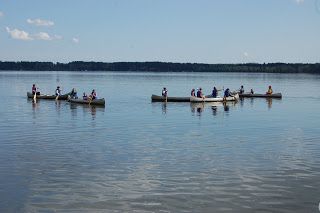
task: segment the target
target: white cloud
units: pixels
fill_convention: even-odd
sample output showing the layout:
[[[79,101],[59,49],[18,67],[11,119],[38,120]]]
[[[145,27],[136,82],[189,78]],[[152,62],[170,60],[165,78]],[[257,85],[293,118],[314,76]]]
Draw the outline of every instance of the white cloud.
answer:
[[[243,53],[244,57],[248,57],[250,55],[246,52]]]
[[[40,32],[36,34],[32,35],[29,34],[29,33],[22,30],[14,29],[12,30],[8,27],[6,27],[6,30],[13,39],[23,40],[27,41],[28,40],[43,40],[48,41],[62,39],[62,36],[56,35],[52,36],[45,32]]]
[[[33,40],[33,38],[29,35],[30,34],[22,30],[14,29],[12,30],[8,27],[6,27],[6,31],[10,34],[11,38],[21,40]]]
[[[304,0],[296,0],[294,1],[298,4],[303,4],[304,2]]]
[[[30,19],[27,19],[27,21],[30,25],[31,24],[38,26],[53,26],[54,24],[54,22],[53,21],[38,19],[32,19],[34,20]]]
[[[4,15],[4,13],[0,11],[0,17],[3,17]]]
[[[51,36],[47,33],[45,32],[41,32],[34,35],[35,40],[36,39],[41,40],[51,41],[52,40],[62,39],[62,37],[58,35]]]
[[[79,43],[81,41],[77,38],[73,38],[72,41],[75,43]]]

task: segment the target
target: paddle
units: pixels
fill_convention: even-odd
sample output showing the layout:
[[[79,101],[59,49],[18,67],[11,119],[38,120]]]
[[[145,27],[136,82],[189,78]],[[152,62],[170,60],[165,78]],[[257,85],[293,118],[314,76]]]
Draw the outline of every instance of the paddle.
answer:
[[[92,100],[92,96],[89,96],[89,106],[91,104]]]

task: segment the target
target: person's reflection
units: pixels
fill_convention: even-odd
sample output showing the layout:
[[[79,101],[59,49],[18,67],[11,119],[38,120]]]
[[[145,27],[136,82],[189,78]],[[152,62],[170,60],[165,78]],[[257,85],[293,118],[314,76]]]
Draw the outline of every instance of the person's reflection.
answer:
[[[61,105],[61,101],[57,100],[58,101],[55,101],[56,110],[59,116],[60,116]]]
[[[70,103],[71,116],[74,118],[78,117],[77,116],[77,105],[75,104]]]
[[[271,109],[272,107],[272,98],[267,98],[266,100],[268,105],[268,109]]]
[[[95,120],[96,116],[96,107],[94,106],[90,106],[91,113],[92,117],[92,120]]]
[[[191,113],[194,115],[195,113],[195,106],[194,108],[193,103],[190,104]]]
[[[212,106],[211,109],[212,107],[212,112],[213,116],[216,116],[217,114],[217,106]]]
[[[162,103],[162,113],[165,114],[167,113],[167,104],[166,103]]]
[[[229,107],[226,102],[223,103],[224,111],[227,112],[229,111]]]
[[[254,98],[250,98],[250,105],[253,106],[254,102]]]
[[[240,100],[240,106],[243,107],[244,105],[244,98],[240,98],[239,102]]]
[[[201,105],[199,105],[196,109],[198,117],[199,116],[201,116],[201,114],[203,111],[204,107]]]
[[[37,111],[38,107],[38,103],[36,101],[32,101],[32,109],[33,119],[36,119]]]

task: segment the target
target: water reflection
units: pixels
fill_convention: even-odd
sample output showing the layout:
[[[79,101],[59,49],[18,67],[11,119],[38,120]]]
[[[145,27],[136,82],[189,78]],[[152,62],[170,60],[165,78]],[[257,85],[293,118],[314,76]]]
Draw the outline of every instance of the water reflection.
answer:
[[[162,103],[162,114],[167,114],[167,103]]]
[[[36,102],[36,101],[29,99],[27,99],[27,103],[30,104],[31,104],[32,108],[32,115],[33,119],[36,119],[37,112],[39,103]]]
[[[245,103],[250,103],[248,104],[252,107],[256,107],[254,105],[259,103],[264,102],[267,104],[267,108],[270,109],[271,109],[274,103],[281,102],[282,100],[283,99],[266,98],[240,98],[240,105],[241,107],[245,107]]]
[[[97,115],[97,112],[103,112],[105,111],[105,107],[103,106],[82,104],[70,103],[71,116],[74,118],[76,118],[78,114],[77,112],[78,108],[82,108],[83,109],[83,113],[84,115],[88,114],[88,111],[91,114],[92,118],[92,120],[95,120]]]
[[[197,116],[201,116],[201,115],[205,110],[207,108],[211,108],[213,116],[216,116],[218,111],[219,111],[219,108],[223,109],[223,112],[228,114],[228,113],[230,110],[230,106],[232,107],[236,105],[236,102],[225,102],[227,103],[219,102],[213,102],[209,103],[209,102],[207,103],[190,103],[190,106],[191,112],[193,115],[197,114]]]
[[[268,109],[271,109],[272,107],[272,103],[273,99],[271,98],[267,98],[266,100],[268,107]]]

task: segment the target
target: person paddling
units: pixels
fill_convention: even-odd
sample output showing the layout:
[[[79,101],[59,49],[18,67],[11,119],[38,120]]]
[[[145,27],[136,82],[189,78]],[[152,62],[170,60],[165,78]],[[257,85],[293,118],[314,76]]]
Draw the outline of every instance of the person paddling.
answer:
[[[97,98],[97,95],[94,89],[93,89],[91,93],[91,99],[93,100]]]
[[[230,92],[230,90],[231,89],[227,88],[224,93],[224,98],[231,97],[232,96]]]
[[[58,100],[58,99],[61,94],[60,86],[57,86],[56,91],[55,89],[56,100]]]
[[[244,86],[242,84],[241,87],[239,91],[240,94],[243,94],[244,92]]]
[[[216,87],[213,87],[212,93],[212,97],[215,98],[218,96],[218,91]]]
[[[197,97],[200,98],[204,98],[202,91],[202,90],[201,86],[197,92]]]
[[[70,95],[73,99],[78,99],[77,92],[75,88],[73,88]]]
[[[163,97],[167,97],[168,92],[165,86],[162,91],[162,95]]]
[[[273,91],[271,86],[269,86],[268,91],[265,93],[268,95],[272,95]]]
[[[88,98],[85,92],[83,94],[83,100],[87,100]]]
[[[32,93],[34,96],[37,92],[37,89],[35,84],[33,84],[32,89]]]
[[[191,91],[191,96],[194,97],[196,96],[194,87]]]
[[[33,84],[32,88],[32,92],[34,101],[36,101],[36,96],[41,94],[39,93],[41,92],[38,92],[35,84]]]
[[[57,86],[56,91],[55,89],[55,94],[56,96],[60,96],[61,94],[60,86]]]
[[[168,92],[165,86],[162,91],[162,95],[165,99],[165,102],[167,102],[167,98]]]

